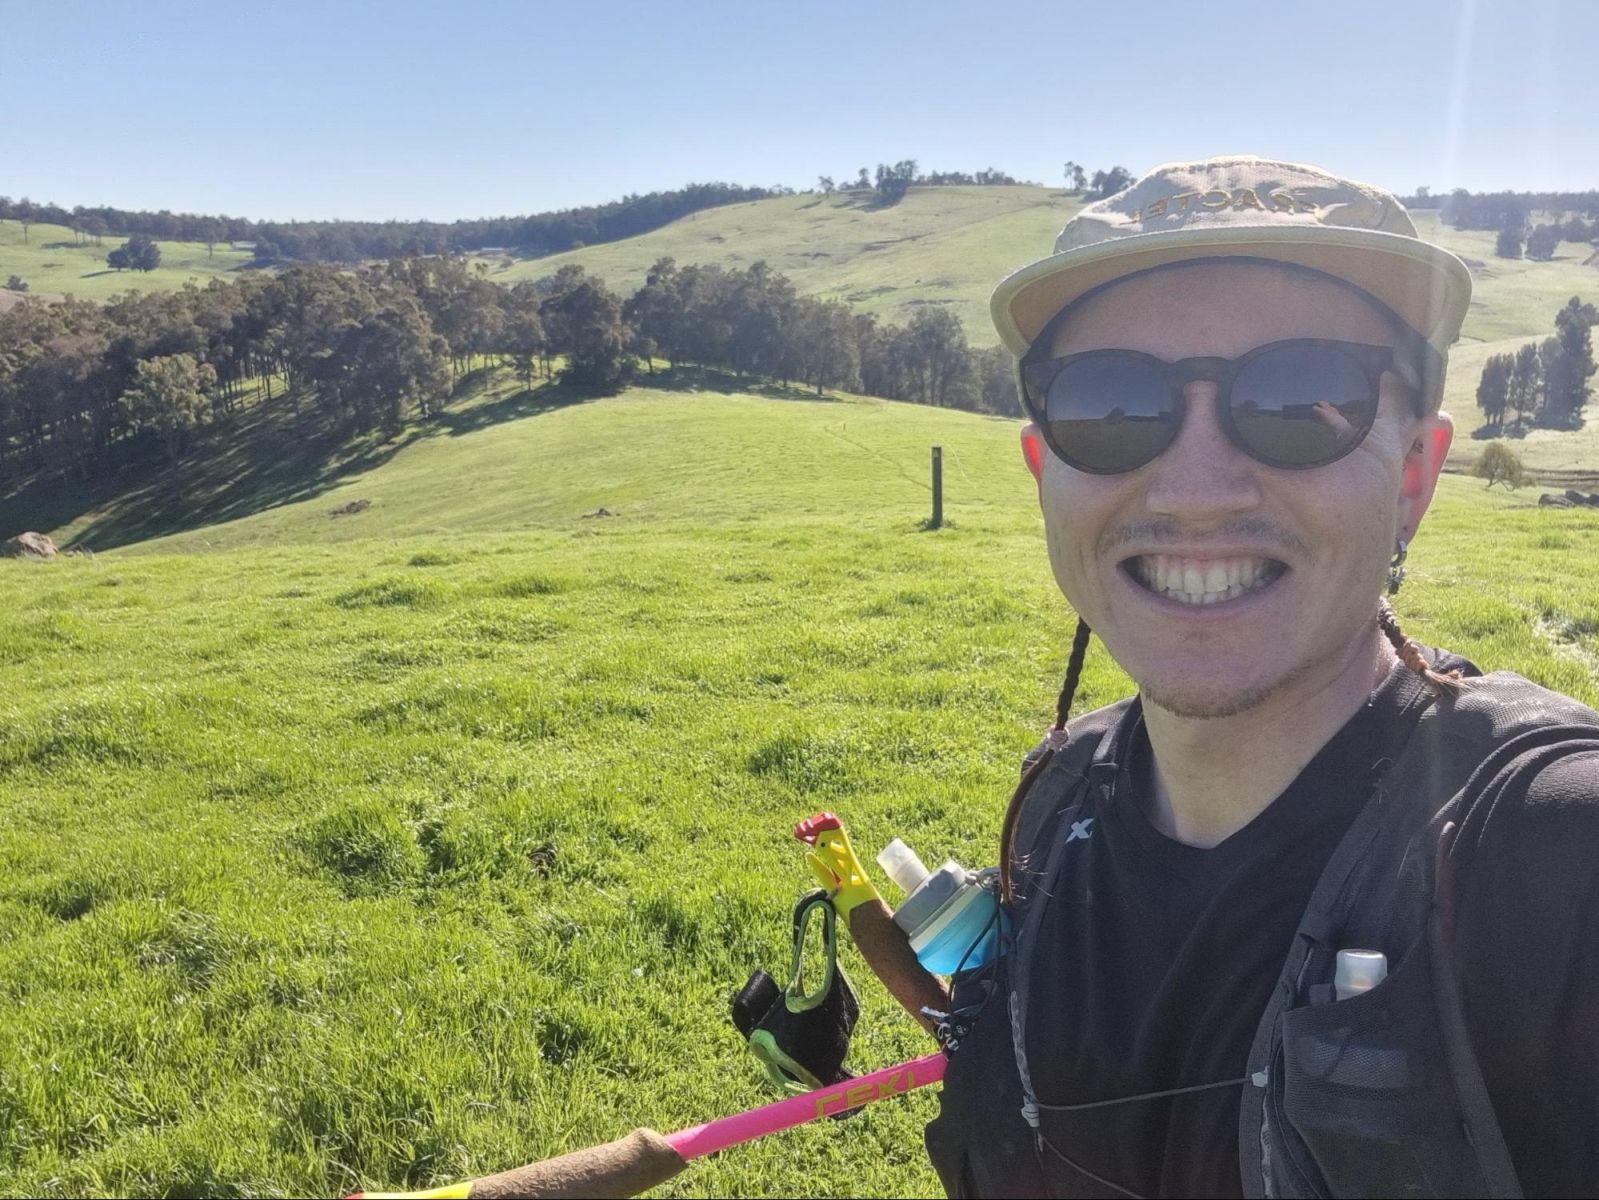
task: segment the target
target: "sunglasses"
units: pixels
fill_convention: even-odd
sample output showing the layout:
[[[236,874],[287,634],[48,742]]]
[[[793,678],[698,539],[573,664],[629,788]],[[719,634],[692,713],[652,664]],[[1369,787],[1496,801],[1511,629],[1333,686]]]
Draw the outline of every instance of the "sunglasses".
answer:
[[[1216,383],[1219,425],[1231,443],[1259,463],[1275,468],[1304,469],[1330,464],[1352,451],[1368,433],[1377,415],[1381,374],[1396,367],[1394,348],[1320,339],[1295,339],[1264,344],[1237,358],[1199,357],[1170,362],[1133,350],[1100,349],[1022,365],[1023,400],[1052,451],[1076,470],[1106,475],[1130,472],[1151,462],[1176,440],[1187,408],[1183,387],[1191,381]]]

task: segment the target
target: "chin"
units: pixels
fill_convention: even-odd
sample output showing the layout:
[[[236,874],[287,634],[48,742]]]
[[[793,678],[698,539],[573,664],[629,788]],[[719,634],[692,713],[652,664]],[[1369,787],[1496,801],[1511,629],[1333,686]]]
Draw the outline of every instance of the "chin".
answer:
[[[1178,717],[1194,719],[1217,719],[1231,717],[1257,707],[1288,681],[1284,680],[1268,685],[1235,684],[1231,686],[1213,683],[1208,684],[1188,679],[1168,681],[1158,680],[1139,681],[1139,691],[1145,703],[1157,706]]]

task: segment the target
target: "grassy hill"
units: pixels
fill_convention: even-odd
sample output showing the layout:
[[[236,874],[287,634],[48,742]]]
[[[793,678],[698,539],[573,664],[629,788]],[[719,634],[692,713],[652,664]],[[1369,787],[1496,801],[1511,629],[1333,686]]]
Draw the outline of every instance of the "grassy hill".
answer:
[[[99,247],[90,242],[79,244],[73,232],[62,225],[30,224],[25,243],[20,222],[0,219],[0,283],[14,273],[28,282],[31,293],[55,296],[70,294],[82,299],[104,300],[120,292],[177,289],[190,280],[199,283],[246,268],[252,261],[251,253],[231,250],[226,243],[219,243],[210,256],[204,244],[158,240],[162,255],[161,266],[150,272],[116,271],[106,266],[106,255],[126,239],[107,236]]]
[[[1019,758],[1049,714],[1070,624],[1047,567],[1039,517],[1010,422],[873,400],[639,388],[614,400],[549,404],[488,388],[449,425],[277,492],[279,506],[84,559],[0,566],[0,1064],[0,1194],[335,1194],[355,1188],[439,1183],[613,1137],[638,1124],[675,1129],[766,1096],[727,1016],[728,998],[754,967],[783,968],[788,906],[809,881],[788,828],[822,807],[841,812],[868,853],[898,834],[928,857],[988,863]],[[1599,512],[1542,510],[1466,479],[1446,479],[1399,605],[1412,633],[1599,701],[1599,601],[1590,584]],[[936,1188],[919,1140],[936,1100],[924,1094],[698,1163],[664,1194],[925,1195]],[[850,1062],[862,1070],[922,1052],[924,1039],[846,950],[865,1010]],[[1125,695],[1128,683],[1096,644],[1080,695],[1085,708]],[[949,528],[926,532],[928,444],[944,445]]]
[[[919,305],[940,304],[955,310],[977,344],[997,344],[987,317],[987,297],[1001,276],[1047,252],[1060,228],[1082,201],[1057,190],[1022,186],[913,188],[899,204],[881,208],[864,193],[780,197],[706,210],[645,235],[536,260],[496,262],[492,278],[508,281],[549,275],[567,263],[578,263],[627,293],[642,285],[649,265],[665,254],[682,263],[714,263],[740,268],[762,260],[792,279],[801,292],[839,299],[903,324]]]

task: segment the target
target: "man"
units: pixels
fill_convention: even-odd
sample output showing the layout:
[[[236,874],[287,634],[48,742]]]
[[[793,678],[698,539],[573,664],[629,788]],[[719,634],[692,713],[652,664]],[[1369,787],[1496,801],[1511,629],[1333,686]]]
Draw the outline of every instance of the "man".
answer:
[[[1062,1195],[1593,1194],[1599,1176],[1599,714],[1519,679],[1410,642],[1389,606],[1450,445],[1451,421],[1439,409],[1444,357],[1467,309],[1471,279],[1459,259],[1422,241],[1392,195],[1309,167],[1237,157],[1164,166],[1069,221],[1052,256],[1005,280],[992,305],[1003,341],[1021,357],[1027,462],[1037,478],[1052,570],[1080,620],[1054,731],[1033,755],[1007,815],[1001,865],[1012,925],[1011,949],[993,973],[955,982],[958,1042],[927,1147],[952,1194]],[[1135,698],[1065,723],[1091,628],[1139,687]]]

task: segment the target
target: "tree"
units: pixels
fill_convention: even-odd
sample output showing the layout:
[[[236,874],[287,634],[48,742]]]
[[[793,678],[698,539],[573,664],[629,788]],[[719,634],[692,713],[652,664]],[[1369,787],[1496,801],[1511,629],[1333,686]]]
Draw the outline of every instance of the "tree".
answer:
[[[637,330],[640,336],[649,340],[656,351],[674,363],[678,360],[683,345],[682,330],[685,312],[685,304],[675,260],[667,255],[654,262],[647,275],[645,285],[631,296],[624,307],[624,319]]]
[[[601,281],[577,270],[573,284],[546,302],[544,311],[551,319],[546,325],[559,330],[560,341],[556,346],[569,357],[563,377],[581,389],[596,393],[608,393],[619,389],[630,376],[633,363],[627,352],[630,332],[622,318],[620,301]]]
[[[515,368],[525,388],[531,388],[534,372],[545,347],[544,327],[540,315],[541,299],[535,286],[529,281],[522,281],[510,289],[503,298],[504,321],[501,334],[505,351],[510,354]]]
[[[858,177],[854,186],[859,190],[869,190],[872,186],[870,175],[867,167],[862,166],[859,170]]]
[[[979,382],[982,411],[1002,416],[1021,417],[1024,413],[1018,392],[1015,360],[1004,347],[990,347],[976,353],[976,370]]]
[[[1588,381],[1596,369],[1592,340],[1592,331],[1580,299],[1574,295],[1555,317],[1556,332],[1553,351],[1546,366],[1546,404],[1550,423],[1569,426],[1578,418],[1587,401]]]
[[[160,249],[148,236],[141,234],[134,234],[120,247],[110,252],[107,257],[107,264],[117,270],[132,269],[147,272],[159,266],[161,255]]]
[[[9,276],[5,286],[6,290],[22,293],[28,291],[29,287],[28,283],[17,274],[13,274]]]
[[[1129,171],[1120,166],[1115,166],[1108,171],[1096,171],[1092,177],[1089,193],[1090,199],[1100,199],[1108,197],[1124,189],[1134,182],[1134,178]]]
[[[1491,426],[1498,426],[1502,424],[1508,400],[1510,381],[1514,363],[1514,356],[1507,354],[1493,355],[1486,361],[1477,390],[1477,402],[1484,414],[1485,422]]]
[[[1067,186],[1069,190],[1080,192],[1086,187],[1087,177],[1084,168],[1078,163],[1068,160],[1064,165],[1064,173]]]
[[[956,315],[947,309],[922,307],[918,310],[897,341],[896,349],[901,360],[901,371],[911,382],[910,397],[922,403],[940,407],[973,408],[977,386],[964,329]]]
[[[208,260],[214,257],[214,244],[225,236],[225,228],[222,222],[215,218],[207,217],[199,221],[197,231],[198,239],[206,245],[208,253]]]
[[[1513,490],[1531,481],[1517,453],[1502,442],[1494,441],[1489,444],[1478,458],[1472,472],[1476,477],[1486,479],[1489,489],[1496,483],[1503,483],[1508,489]]]
[[[1518,259],[1522,256],[1523,248],[1523,237],[1521,228],[1517,226],[1507,226],[1499,231],[1497,236],[1495,254],[1500,257],[1510,259]]]
[[[182,501],[181,455],[194,429],[209,419],[212,409],[206,392],[216,383],[216,373],[209,364],[199,363],[189,354],[177,354],[139,361],[136,365],[134,384],[121,395],[121,401],[135,427],[153,431],[159,438],[167,454],[175,494]]]
[[[832,177],[823,175],[818,177],[818,187],[824,196],[830,195],[835,189],[835,183]]]
[[[1552,260],[1559,241],[1558,235],[1551,225],[1539,225],[1527,236],[1526,249],[1527,257],[1539,261],[1547,262]]]
[[[1508,392],[1508,404],[1517,414],[1516,430],[1520,431],[1527,417],[1537,410],[1543,394],[1543,377],[1542,360],[1537,344],[1527,343],[1520,347],[1515,356]]]
[[[898,203],[904,196],[916,178],[918,164],[912,159],[907,159],[890,166],[879,163],[876,169],[876,188],[883,203],[887,205]]]

